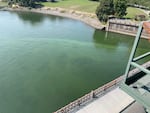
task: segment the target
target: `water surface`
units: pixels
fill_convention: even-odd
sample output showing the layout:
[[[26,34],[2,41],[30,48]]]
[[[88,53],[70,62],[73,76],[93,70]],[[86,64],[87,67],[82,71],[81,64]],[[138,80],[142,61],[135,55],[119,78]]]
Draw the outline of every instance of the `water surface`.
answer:
[[[55,16],[51,16],[40,14],[29,13],[21,12],[16,13],[14,12],[0,12],[0,82],[0,113],[50,113],[67,104],[75,99],[108,82],[124,73],[127,62],[133,41],[133,37],[112,33],[108,33],[96,30],[81,22],[65,18]],[[140,47],[136,53],[139,54],[149,51],[150,47],[148,41],[142,40]]]

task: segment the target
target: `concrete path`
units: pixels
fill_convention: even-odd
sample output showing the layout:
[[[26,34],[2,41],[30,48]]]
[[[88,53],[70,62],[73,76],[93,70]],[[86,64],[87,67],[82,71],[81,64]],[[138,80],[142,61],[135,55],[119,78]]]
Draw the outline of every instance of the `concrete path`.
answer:
[[[145,15],[146,13],[148,17],[149,16],[150,10],[146,10],[139,8],[139,9],[145,13]]]
[[[129,107],[129,108],[122,112],[123,113],[146,113],[143,106],[140,104],[136,102]]]
[[[78,111],[75,113],[119,113],[121,111],[134,101],[134,99],[127,94],[118,87],[118,88],[115,89],[108,93],[102,97],[98,99],[90,104],[82,108]]]

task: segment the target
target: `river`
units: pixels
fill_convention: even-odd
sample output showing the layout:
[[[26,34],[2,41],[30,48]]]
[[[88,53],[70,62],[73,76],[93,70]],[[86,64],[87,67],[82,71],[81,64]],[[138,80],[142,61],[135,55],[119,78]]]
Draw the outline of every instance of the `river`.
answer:
[[[106,33],[106,32],[97,30],[79,21],[74,20],[61,17],[40,14],[23,12],[13,12],[1,11],[0,14],[0,113],[51,113],[63,106],[83,95],[123,74],[124,73],[128,58],[130,53],[134,38],[129,36],[112,33]],[[142,39],[137,54],[140,54],[150,50],[150,46],[147,40]]]

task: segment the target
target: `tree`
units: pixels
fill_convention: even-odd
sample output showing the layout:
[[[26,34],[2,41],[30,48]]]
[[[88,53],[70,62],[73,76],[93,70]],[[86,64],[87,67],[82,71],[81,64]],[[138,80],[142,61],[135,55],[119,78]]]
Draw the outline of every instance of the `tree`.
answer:
[[[127,0],[100,0],[100,4],[97,8],[96,10],[96,14],[100,21],[106,22],[108,20],[109,16],[112,16],[113,15],[120,18],[121,17],[122,17],[128,13],[126,13],[127,5]]]
[[[106,22],[108,19],[108,17],[109,15],[113,15],[114,14],[114,10],[113,6],[114,8],[113,0],[101,0],[100,5],[97,7],[96,14],[100,21]]]
[[[35,3],[35,0],[8,0],[8,4],[12,5],[10,4],[16,4],[17,3],[22,6],[29,7],[34,7]]]
[[[126,12],[127,6],[127,0],[114,0],[114,8],[115,16],[120,18],[127,14]]]
[[[26,6],[33,7],[34,5],[34,0],[18,0],[19,5],[25,6],[28,7]]]
[[[100,1],[98,0],[89,0],[92,1]]]

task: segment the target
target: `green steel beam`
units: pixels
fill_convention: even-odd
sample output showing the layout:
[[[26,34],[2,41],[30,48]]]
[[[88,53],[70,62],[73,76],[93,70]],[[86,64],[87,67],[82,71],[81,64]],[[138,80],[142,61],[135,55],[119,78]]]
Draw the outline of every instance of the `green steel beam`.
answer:
[[[139,69],[147,74],[149,74],[150,76],[150,71],[147,69],[138,64],[134,62],[131,62],[131,65]]]
[[[132,49],[129,59],[126,69],[125,73],[124,77],[125,75],[124,82],[126,82],[127,77],[128,79],[128,75],[131,65],[130,67],[131,64],[130,63],[132,62],[135,55],[136,49],[138,45],[140,38],[143,28],[143,22],[141,22],[138,29],[138,32],[135,39]]]
[[[121,89],[131,96],[132,97],[138,102],[143,105],[143,106],[149,110],[150,110],[150,103],[149,99],[145,100],[145,99],[140,97],[143,96],[139,93],[133,90],[136,90],[123,83],[121,84],[120,85]]]
[[[150,52],[148,52],[144,54],[133,59],[133,61],[137,61],[150,55]]]
[[[147,108],[146,112],[149,113],[150,113],[150,109],[148,110]]]
[[[150,103],[149,99],[148,99],[142,95],[139,91],[138,93],[138,89],[135,89],[130,86],[127,85],[126,82],[127,79],[129,75],[128,76],[129,72],[129,71],[131,67],[131,65],[135,67],[140,69],[142,71],[148,74],[147,76],[149,76],[150,74],[150,70],[147,69],[136,63],[135,61],[137,61],[149,55],[150,55],[150,52],[148,52],[142,55],[135,58],[134,59],[136,51],[139,43],[140,39],[143,29],[143,22],[141,22],[139,26],[137,34],[135,39],[134,42],[131,52],[128,63],[126,69],[124,77],[124,80],[122,84],[120,85],[121,89],[125,91],[125,92],[131,96],[140,103],[147,109],[148,109],[149,112],[150,110]],[[150,22],[149,20],[148,22]]]

